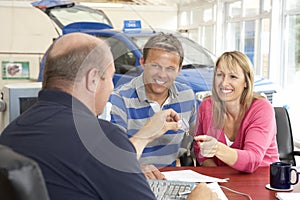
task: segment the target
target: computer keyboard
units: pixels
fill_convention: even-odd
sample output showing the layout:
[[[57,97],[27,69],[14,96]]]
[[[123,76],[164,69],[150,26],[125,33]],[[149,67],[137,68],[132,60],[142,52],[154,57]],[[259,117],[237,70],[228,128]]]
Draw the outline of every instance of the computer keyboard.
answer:
[[[158,200],[184,200],[188,197],[186,196],[191,192],[195,185],[195,183],[189,182],[178,181],[166,180],[158,180],[148,179],[148,182],[153,192]]]

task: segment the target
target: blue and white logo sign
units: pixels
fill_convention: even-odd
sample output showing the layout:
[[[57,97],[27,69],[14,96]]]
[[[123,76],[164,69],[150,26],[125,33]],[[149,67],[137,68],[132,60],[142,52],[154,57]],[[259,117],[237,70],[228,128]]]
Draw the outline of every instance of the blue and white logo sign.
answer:
[[[139,20],[124,20],[124,26],[123,30],[126,31],[137,31],[141,29],[141,21]]]

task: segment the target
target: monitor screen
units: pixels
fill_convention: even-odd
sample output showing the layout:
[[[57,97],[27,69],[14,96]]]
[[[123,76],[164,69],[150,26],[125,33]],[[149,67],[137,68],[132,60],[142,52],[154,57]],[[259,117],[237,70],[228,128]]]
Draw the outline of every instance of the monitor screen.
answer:
[[[25,111],[35,103],[36,103],[37,99],[37,97],[21,97],[20,99],[19,97],[20,113],[21,114]]]
[[[24,112],[37,101],[38,93],[40,91],[41,87],[41,82],[31,82],[27,83],[17,83],[9,84],[5,85],[2,89],[2,98],[5,104],[5,110],[0,113],[0,131],[2,132],[3,129],[11,122],[21,114]]]

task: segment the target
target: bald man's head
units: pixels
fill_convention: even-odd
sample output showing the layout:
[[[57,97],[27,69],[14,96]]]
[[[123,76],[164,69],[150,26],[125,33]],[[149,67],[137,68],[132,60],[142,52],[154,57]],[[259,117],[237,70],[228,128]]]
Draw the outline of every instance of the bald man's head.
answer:
[[[46,59],[43,77],[43,88],[59,88],[62,84],[58,82],[64,82],[69,83],[66,85],[72,86],[75,81],[80,81],[82,78],[90,69],[95,68],[99,69],[99,71],[103,73],[109,65],[113,62],[113,58],[108,45],[103,41],[93,36],[81,33],[71,33],[66,35],[65,35],[55,41],[49,49]]]

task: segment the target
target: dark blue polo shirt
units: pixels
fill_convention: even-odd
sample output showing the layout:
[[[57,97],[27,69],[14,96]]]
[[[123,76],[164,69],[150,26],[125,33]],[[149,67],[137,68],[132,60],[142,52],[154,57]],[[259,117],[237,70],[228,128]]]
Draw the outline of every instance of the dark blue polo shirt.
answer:
[[[43,90],[39,93],[38,102],[12,122],[3,132],[0,137],[0,144],[7,145],[17,152],[36,160],[39,164],[43,173],[51,200],[80,200],[111,199],[115,200],[120,199],[155,199],[154,195],[149,187],[145,177],[141,171],[139,164],[136,158],[135,148],[130,142],[125,134],[116,126],[107,121],[97,119],[90,110],[79,101],[70,95],[61,91],[53,90]]]

